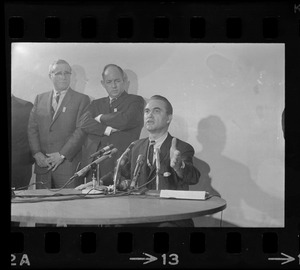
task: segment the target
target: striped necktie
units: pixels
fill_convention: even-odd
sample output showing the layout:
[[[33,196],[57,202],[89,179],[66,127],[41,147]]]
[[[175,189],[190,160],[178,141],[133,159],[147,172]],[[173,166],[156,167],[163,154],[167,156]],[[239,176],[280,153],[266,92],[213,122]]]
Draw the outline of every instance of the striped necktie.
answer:
[[[60,97],[60,93],[57,93],[55,97],[55,102],[52,103],[52,116],[54,116],[56,110],[57,110]]]
[[[60,94],[58,93],[55,98],[56,100],[57,105],[58,105],[60,97]]]
[[[118,99],[116,98],[112,98],[111,100],[110,98],[110,101],[109,110],[111,114],[113,111],[113,107],[112,103]]]

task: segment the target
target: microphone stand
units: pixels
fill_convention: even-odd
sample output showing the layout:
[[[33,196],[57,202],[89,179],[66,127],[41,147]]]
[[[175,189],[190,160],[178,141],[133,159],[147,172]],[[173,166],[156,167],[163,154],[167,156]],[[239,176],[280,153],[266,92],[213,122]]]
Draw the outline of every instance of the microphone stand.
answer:
[[[134,175],[133,174],[133,178],[130,185],[130,189],[135,189],[137,184],[137,182],[136,184],[138,178],[140,174],[141,168],[144,162],[143,157],[141,154],[138,158],[137,162],[137,166],[138,166],[136,171]]]
[[[156,169],[156,190],[160,189],[159,188],[159,169]]]
[[[116,189],[118,182],[118,176],[121,162],[125,155],[131,150],[135,143],[136,142],[132,142],[122,154],[117,161],[117,166],[116,164],[113,180],[113,194],[116,194]]]
[[[100,185],[100,164],[97,164],[97,170],[96,168],[97,176],[96,181],[97,179],[97,184]]]
[[[100,185],[100,165],[99,163],[97,164],[92,164],[92,170],[93,174],[92,175],[93,186],[94,188],[97,182],[97,185]],[[98,159],[102,157],[103,156],[109,156],[107,157],[111,158],[111,154],[110,156],[112,150],[109,150],[103,153],[104,154],[99,154],[97,157]],[[96,173],[96,178],[95,176]]]
[[[98,175],[99,169],[99,164],[100,162],[112,157],[112,155],[116,153],[117,151],[117,149],[115,148],[108,152],[105,152],[104,155],[93,162],[89,165],[87,165],[91,167],[93,171],[92,178],[92,188],[88,188],[87,186],[84,190],[82,190],[83,193],[85,191],[86,194],[100,194],[104,192],[104,190],[96,187],[100,185],[98,178],[99,180],[99,173]],[[95,171],[97,174],[97,179],[95,176]]]
[[[123,153],[117,161],[116,169],[115,170],[113,180],[113,194],[116,194],[116,188],[118,179],[118,175],[121,161],[124,155]]]
[[[117,149],[115,148],[109,152],[86,166],[82,169],[76,172],[70,179],[70,180],[76,177],[83,175],[92,168],[108,158],[111,158],[113,154],[115,154],[117,151]]]
[[[159,178],[160,164],[160,160],[159,153],[160,155],[160,150],[159,148],[155,148],[154,151],[155,151],[156,161],[156,190],[159,190]]]
[[[96,177],[95,178],[95,173],[96,173],[98,177],[98,171],[97,173],[98,165],[100,164],[93,164],[91,165],[92,175],[92,185],[94,190],[96,187],[96,183],[97,183],[98,185],[98,181],[96,182],[96,180],[98,180]]]

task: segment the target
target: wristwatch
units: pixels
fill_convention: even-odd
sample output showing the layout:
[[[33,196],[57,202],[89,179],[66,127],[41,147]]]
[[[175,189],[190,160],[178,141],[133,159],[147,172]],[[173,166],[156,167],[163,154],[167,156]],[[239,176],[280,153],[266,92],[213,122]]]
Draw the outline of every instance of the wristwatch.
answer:
[[[60,156],[63,160],[66,159],[64,155],[60,154]]]

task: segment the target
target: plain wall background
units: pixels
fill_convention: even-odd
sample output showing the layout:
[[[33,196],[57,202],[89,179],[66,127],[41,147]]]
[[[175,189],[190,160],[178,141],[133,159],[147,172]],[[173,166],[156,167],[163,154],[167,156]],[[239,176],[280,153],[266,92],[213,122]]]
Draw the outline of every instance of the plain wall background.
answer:
[[[175,109],[169,132],[173,135],[190,143],[195,149],[195,165],[202,174],[199,184],[190,187],[191,190],[207,190],[220,193],[227,202],[227,207],[222,213],[223,226],[274,227],[284,226],[284,142],[281,121],[284,104],[284,44],[242,44],[142,43],[14,43],[12,47],[12,92],[15,96],[33,102],[37,94],[51,90],[51,83],[48,77],[48,67],[55,59],[64,59],[69,62],[73,70],[71,81],[72,88],[88,95],[93,99],[108,95],[100,82],[103,67],[110,62],[122,67],[128,75],[130,82],[129,93],[141,95],[146,99],[155,94],[161,94],[169,99]],[[194,219],[197,226],[220,226],[221,212],[213,215]],[[141,138],[148,134],[143,129]]]

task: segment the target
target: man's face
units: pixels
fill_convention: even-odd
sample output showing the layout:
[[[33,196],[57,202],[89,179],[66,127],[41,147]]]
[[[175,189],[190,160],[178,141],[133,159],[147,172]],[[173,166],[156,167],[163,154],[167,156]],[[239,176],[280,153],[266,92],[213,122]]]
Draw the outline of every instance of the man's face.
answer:
[[[69,87],[70,83],[71,73],[71,69],[69,65],[65,64],[56,64],[53,68],[52,72],[49,75],[55,89],[55,90],[60,91],[66,90]]]
[[[106,90],[108,94],[111,98],[117,98],[121,95],[125,88],[125,85],[122,74],[118,68],[114,67],[110,67],[106,69],[103,80],[101,82],[102,85]]]
[[[147,104],[144,110],[144,118],[145,128],[151,133],[157,133],[167,131],[168,129],[169,124],[172,118],[172,115],[168,115],[166,110],[166,106],[164,102],[160,100],[150,100]]]

